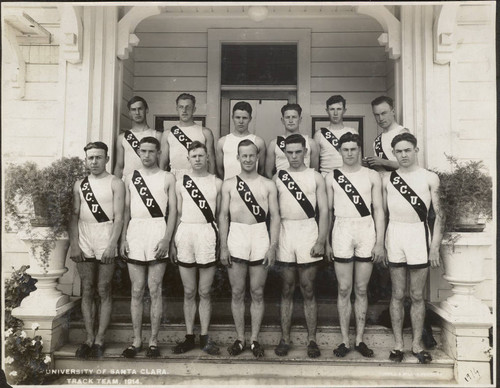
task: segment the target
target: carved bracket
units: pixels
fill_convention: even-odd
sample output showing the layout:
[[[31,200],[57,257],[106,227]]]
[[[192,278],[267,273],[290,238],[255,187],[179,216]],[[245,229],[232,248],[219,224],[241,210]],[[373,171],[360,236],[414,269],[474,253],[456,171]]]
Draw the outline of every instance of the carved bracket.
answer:
[[[452,55],[456,48],[457,42],[456,34],[458,9],[459,9],[460,4],[443,4],[445,5],[436,6],[437,11],[433,27],[433,38],[434,58],[434,62],[438,64],[446,64],[450,62]]]
[[[133,33],[138,24],[147,17],[153,16],[161,13],[162,11],[161,7],[157,6],[146,7],[142,6],[134,6],[128,11],[118,23],[118,39],[116,55],[119,59],[124,60],[128,58],[131,52],[139,43],[139,38]]]
[[[4,56],[10,60],[10,69],[7,71],[8,77],[12,83],[12,87],[18,89],[18,94],[16,98],[23,99],[25,95],[26,64],[16,36],[16,30],[12,27],[9,24],[5,23],[4,28],[4,34],[9,43],[12,54],[12,56]]]
[[[374,6],[372,5],[355,6],[355,12],[372,17],[378,21],[384,29],[384,33],[379,36],[378,40],[379,44],[385,46],[385,51],[389,53],[389,58],[394,59],[400,58],[401,54],[401,23],[385,6],[381,5]]]
[[[83,56],[83,31],[82,10],[82,6],[59,5],[58,8],[61,18],[61,47],[64,59],[69,62],[74,64],[81,63]]]

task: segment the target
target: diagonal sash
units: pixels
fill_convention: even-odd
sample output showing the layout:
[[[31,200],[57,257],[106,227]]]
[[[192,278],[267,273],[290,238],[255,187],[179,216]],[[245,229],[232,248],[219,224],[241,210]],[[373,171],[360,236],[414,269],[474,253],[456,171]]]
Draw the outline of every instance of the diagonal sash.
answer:
[[[136,153],[139,157],[139,141],[133,133],[129,130],[127,130],[124,135],[125,139]]]
[[[383,149],[382,145],[382,141],[381,139],[382,133],[375,138],[374,145],[375,152],[378,157],[383,159],[388,160],[388,158]]]
[[[422,222],[426,222],[427,220],[428,210],[424,202],[414,191],[403,179],[396,171],[393,171],[390,176],[390,180],[392,184],[395,188],[410,204],[416,212]]]
[[[311,218],[315,217],[315,210],[311,203],[308,199],[304,193],[286,170],[281,170],[278,172],[278,176],[282,182],[303,209],[308,217]]]
[[[153,218],[160,217],[165,217],[160,207],[147,186],[141,174],[136,170],[134,170],[132,180],[132,182],[136,189],[141,199]]]
[[[197,186],[191,177],[186,174],[183,177],[183,185],[186,190],[192,199],[203,214],[207,221],[207,223],[210,223],[215,233],[217,240],[218,238],[218,229],[215,223],[215,218],[211,208],[208,202],[204,196],[202,192]]]
[[[236,176],[237,180],[237,190],[241,198],[247,207],[249,211],[253,214],[258,224],[266,221],[266,214],[263,208],[259,204],[255,198],[249,187],[244,180],[243,180],[238,176]]]
[[[354,186],[347,178],[339,169],[334,169],[333,174],[336,181],[343,190],[354,205],[361,216],[364,217],[370,215],[371,213],[369,209],[365,203],[362,197]]]
[[[281,136],[277,136],[276,142],[276,146],[277,144],[279,148],[284,154],[285,152],[285,137]]]
[[[104,222],[110,221],[110,220],[98,202],[92,190],[91,186],[89,182],[88,177],[85,177],[82,181],[80,186],[85,200],[91,212],[96,219],[99,223]]]
[[[190,145],[191,145],[192,141],[178,126],[174,126],[170,129],[175,138],[188,150]]]
[[[338,141],[337,137],[330,131],[326,128],[322,127],[320,130],[325,139],[338,151],[339,150]]]

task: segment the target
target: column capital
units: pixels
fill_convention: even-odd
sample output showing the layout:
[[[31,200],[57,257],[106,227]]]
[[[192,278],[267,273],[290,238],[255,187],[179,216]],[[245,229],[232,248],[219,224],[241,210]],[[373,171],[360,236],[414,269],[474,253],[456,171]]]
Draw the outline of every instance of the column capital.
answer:
[[[61,17],[61,44],[62,58],[68,62],[75,64],[81,63],[83,55],[83,31],[82,10],[82,6],[73,6],[65,4],[63,5],[58,5],[58,9]]]
[[[437,6],[435,6],[436,13],[433,26],[433,42],[434,62],[438,64],[446,64],[450,62],[452,55],[456,48],[457,42],[457,36],[456,32],[457,24],[457,15],[460,4],[451,3]]]

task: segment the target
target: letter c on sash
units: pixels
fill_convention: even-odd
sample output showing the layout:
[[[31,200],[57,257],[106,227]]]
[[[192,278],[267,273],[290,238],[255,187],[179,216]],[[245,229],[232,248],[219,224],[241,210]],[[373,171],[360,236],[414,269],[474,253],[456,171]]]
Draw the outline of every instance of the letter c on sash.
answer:
[[[145,187],[141,187],[139,191],[139,194],[142,196],[144,196],[146,193],[147,192]]]
[[[352,192],[352,185],[350,184],[346,184],[345,187],[345,191],[348,193]]]
[[[92,193],[88,192],[90,193],[86,193],[85,197],[86,201],[91,201],[92,199]]]
[[[251,200],[250,193],[251,192],[245,192],[244,194],[244,198],[245,202],[249,202]]]

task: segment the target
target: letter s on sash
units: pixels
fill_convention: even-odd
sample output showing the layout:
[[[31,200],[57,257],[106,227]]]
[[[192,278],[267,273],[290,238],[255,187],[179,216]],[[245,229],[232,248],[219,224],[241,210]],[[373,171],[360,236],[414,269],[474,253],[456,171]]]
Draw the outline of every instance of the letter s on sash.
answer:
[[[245,182],[241,181],[239,183],[238,181],[238,186],[237,190],[239,191],[243,191],[244,189],[244,183]]]
[[[83,190],[87,190],[88,188],[89,183],[87,182],[83,184],[82,188]]]
[[[339,175],[338,180],[339,183],[343,183],[345,182],[344,177],[343,175]]]
[[[400,182],[400,177],[394,177],[393,181],[394,183],[395,184],[399,184]]]
[[[143,179],[139,176],[140,177],[136,177],[135,181],[134,179],[134,184],[136,185],[141,183],[141,179]]]
[[[192,186],[192,180],[188,180],[187,182],[186,180],[186,188],[191,188]]]

